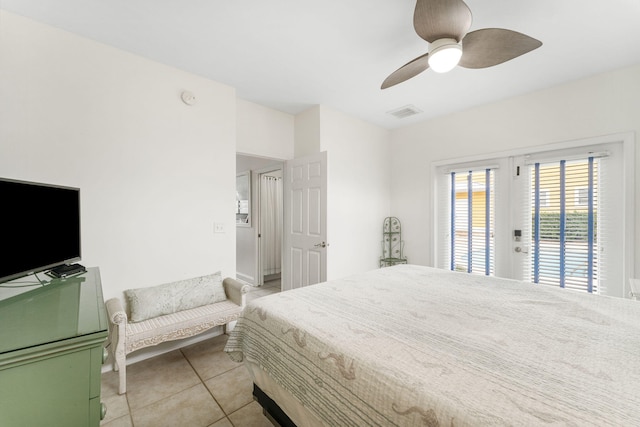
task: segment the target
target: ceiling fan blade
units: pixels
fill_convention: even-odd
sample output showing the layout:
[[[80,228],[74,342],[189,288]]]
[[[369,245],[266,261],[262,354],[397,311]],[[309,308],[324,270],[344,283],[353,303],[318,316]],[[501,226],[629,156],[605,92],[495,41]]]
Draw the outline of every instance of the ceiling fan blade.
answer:
[[[381,89],[385,89],[405,81],[419,74],[429,68],[428,61],[428,53],[418,57],[399,68],[386,78],[382,84]]]
[[[467,34],[464,38],[462,42],[463,55],[459,63],[460,66],[473,69],[485,68],[497,65],[515,58],[531,51],[541,46],[542,42],[526,35],[515,31],[495,28],[488,28],[475,31]]]
[[[438,39],[447,38],[453,38],[460,42],[471,27],[472,19],[472,15],[470,9],[463,0],[417,0],[414,15],[414,27],[417,34],[423,39],[431,43]]]

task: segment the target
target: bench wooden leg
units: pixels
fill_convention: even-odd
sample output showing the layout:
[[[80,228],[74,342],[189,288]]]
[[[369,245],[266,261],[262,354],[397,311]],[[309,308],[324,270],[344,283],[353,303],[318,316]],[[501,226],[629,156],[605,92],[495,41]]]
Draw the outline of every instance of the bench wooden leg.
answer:
[[[119,369],[119,394],[123,394],[126,393],[126,361],[123,354],[122,354],[122,358],[117,362]]]
[[[119,373],[119,394],[123,394],[126,393],[126,355],[122,344],[118,342],[114,348],[112,353],[113,359],[113,370]]]

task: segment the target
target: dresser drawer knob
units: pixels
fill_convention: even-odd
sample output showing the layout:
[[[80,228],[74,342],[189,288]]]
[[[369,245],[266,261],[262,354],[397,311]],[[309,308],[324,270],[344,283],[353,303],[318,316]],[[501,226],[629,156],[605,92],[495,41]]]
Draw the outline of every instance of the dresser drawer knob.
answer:
[[[108,350],[104,347],[103,346],[102,359],[102,364],[104,364],[105,363],[107,359],[109,354]]]
[[[100,410],[100,420],[104,420],[106,416],[107,412],[107,406],[102,402],[99,404],[101,405]]]

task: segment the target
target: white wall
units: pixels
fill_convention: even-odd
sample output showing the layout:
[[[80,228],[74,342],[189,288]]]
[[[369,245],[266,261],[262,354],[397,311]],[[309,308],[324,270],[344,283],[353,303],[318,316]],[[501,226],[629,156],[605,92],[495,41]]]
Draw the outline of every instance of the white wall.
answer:
[[[294,116],[289,114],[274,110],[242,99],[237,99],[237,137],[236,152],[281,160],[294,158]]]
[[[234,188],[236,137],[236,98],[234,89],[0,10],[0,176],[18,179],[80,187],[82,200],[82,263],[87,266],[100,266],[105,297],[120,296],[123,289],[152,285],[221,270],[224,275],[235,276]],[[179,98],[183,90],[193,91],[198,99],[195,106],[186,106]],[[213,234],[213,222],[224,223],[226,233]],[[35,244],[56,244],[53,238]]]
[[[489,153],[624,132],[638,132],[640,128],[640,66],[634,66],[483,106],[392,131],[391,135],[393,172],[391,205],[393,212],[403,220],[406,244],[405,251],[412,263],[430,265],[431,259],[430,225],[432,220],[431,209],[431,163],[440,160]],[[636,225],[640,223],[640,174],[635,175]],[[640,273],[640,251],[636,251],[635,260],[636,274]],[[635,247],[640,245],[640,227],[636,226]],[[635,166],[640,165],[640,150],[636,150]]]
[[[294,158],[303,157],[320,152],[320,106],[315,106],[302,112],[295,116],[294,145]]]
[[[384,218],[390,215],[390,189],[391,175],[389,143],[389,131],[324,106],[320,106],[320,151],[327,151],[328,197],[327,240],[330,245],[327,249],[327,279],[329,280],[377,268],[381,254],[382,226]]]

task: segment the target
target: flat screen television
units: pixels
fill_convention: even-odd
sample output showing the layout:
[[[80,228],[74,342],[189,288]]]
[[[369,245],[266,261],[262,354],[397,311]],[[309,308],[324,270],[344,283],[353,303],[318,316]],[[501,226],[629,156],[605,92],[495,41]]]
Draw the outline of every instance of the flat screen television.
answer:
[[[80,189],[0,178],[0,244],[4,255],[0,257],[0,283],[76,261],[81,259],[80,214]]]

